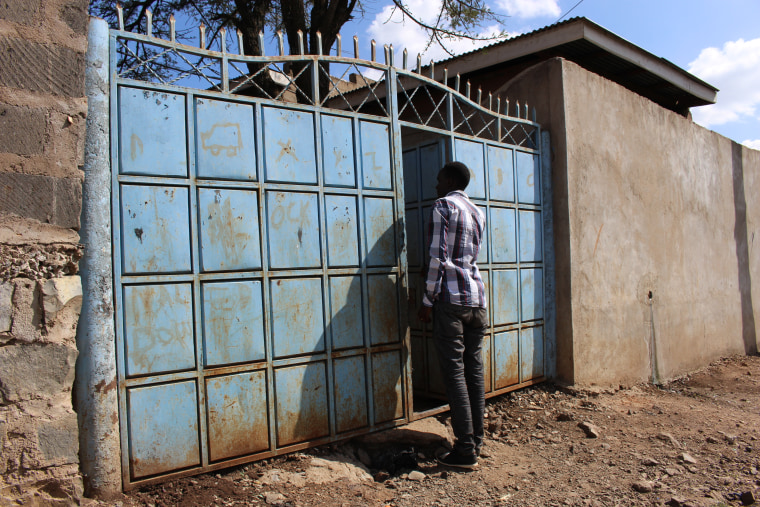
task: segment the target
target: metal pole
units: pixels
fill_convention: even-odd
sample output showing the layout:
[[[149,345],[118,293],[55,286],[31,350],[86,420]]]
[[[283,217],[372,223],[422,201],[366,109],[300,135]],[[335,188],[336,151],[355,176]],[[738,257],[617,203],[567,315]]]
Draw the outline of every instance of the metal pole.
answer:
[[[79,355],[76,366],[75,392],[76,410],[78,414],[81,469],[84,477],[85,495],[105,498],[121,491],[120,448],[114,325],[111,220],[111,191],[109,93],[109,31],[107,23],[103,19],[91,18],[89,25],[85,80],[88,105],[86,129],[83,199],[80,236],[85,249],[80,268],[84,297],[77,333],[77,344]]]

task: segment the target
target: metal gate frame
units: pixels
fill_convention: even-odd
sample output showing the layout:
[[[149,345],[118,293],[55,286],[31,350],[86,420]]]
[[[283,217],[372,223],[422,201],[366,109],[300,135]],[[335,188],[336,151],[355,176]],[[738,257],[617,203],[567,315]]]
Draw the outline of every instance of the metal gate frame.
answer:
[[[206,417],[199,417],[200,462],[178,470],[135,478],[129,458],[131,442],[127,420],[127,387],[136,383],[125,375],[122,284],[124,279],[121,272],[123,249],[119,219],[121,212],[117,199],[113,199],[113,212],[114,276],[116,319],[116,355],[119,401],[119,424],[122,453],[122,480],[124,490],[151,483],[226,467],[394,426],[429,414],[413,412],[410,346],[407,307],[403,302],[408,293],[401,132],[401,127],[412,127],[459,139],[487,140],[492,144],[510,143],[538,156],[542,136],[538,123],[527,119],[528,107],[522,119],[517,105],[517,116],[508,116],[509,101],[502,111],[500,98],[495,101],[489,96],[487,107],[481,105],[480,91],[476,101],[470,100],[469,82],[464,93],[460,93],[458,75],[453,88],[448,88],[447,72],[438,77],[431,63],[429,77],[423,76],[419,57],[416,70],[406,70],[406,54],[402,69],[393,64],[393,47],[384,47],[385,63],[376,62],[374,40],[369,61],[358,57],[358,43],[354,37],[355,58],[321,55],[285,55],[280,33],[280,55],[270,57],[228,54],[223,42],[219,52],[178,44],[173,37],[168,41],[147,35],[126,32],[121,28],[110,32],[110,94],[115,99],[123,86],[169,94],[180,92],[195,96],[249,103],[258,110],[266,106],[282,106],[284,91],[297,87],[296,79],[282,72],[286,64],[308,63],[314,84],[318,82],[322,63],[330,63],[347,69],[341,77],[345,77],[350,69],[358,71],[362,83],[352,90],[344,91],[335,84],[326,97],[320,98],[318,85],[308,92],[296,89],[295,93],[308,94],[307,105],[287,103],[288,109],[350,117],[356,126],[362,120],[378,123],[377,113],[385,101],[385,116],[389,129],[394,174],[393,193],[396,204],[394,209],[397,267],[392,270],[398,277],[400,299],[398,313],[402,338],[398,346],[402,356],[402,414],[388,422],[338,434],[331,410],[329,436],[289,445],[277,447],[270,427],[270,448],[266,451],[214,462],[208,458]],[[140,58],[136,53],[138,64],[152,73],[148,80],[134,80],[128,76],[135,68],[122,72],[117,71],[117,51],[130,51],[129,44],[149,46],[159,54],[170,54],[188,63],[188,71],[177,78],[168,80],[149,70],[156,60],[156,53]],[[265,69],[274,69],[288,81],[279,95],[252,98],[243,99],[235,93],[245,84],[254,84],[252,78],[230,79],[230,73],[241,73],[240,64],[257,63]],[[111,150],[112,166],[117,167],[119,152],[117,101],[111,100],[112,139]],[[173,376],[143,375],[137,383],[164,382],[178,379]],[[113,169],[113,189],[131,180]],[[194,378],[200,381],[203,377],[201,357],[197,357]],[[193,296],[197,305],[202,303],[197,281]],[[205,71],[215,64],[221,69],[217,76]],[[198,89],[198,78],[205,80],[211,87]],[[153,281],[179,281],[163,275]],[[374,351],[396,350],[395,346],[382,346]],[[193,322],[199,341],[201,332],[199,322]],[[368,388],[368,403],[372,412],[372,390]],[[545,181],[548,165],[545,160],[541,166]],[[543,185],[544,200],[550,195],[548,185]],[[150,178],[139,177],[133,182],[151,182]],[[263,201],[264,191],[259,187],[259,204]],[[182,83],[191,75],[196,84]],[[270,413],[275,402],[268,396]],[[198,235],[195,226],[191,226],[191,236]],[[192,139],[192,126],[188,126],[188,139]],[[261,210],[258,216],[263,228],[264,218]],[[549,354],[544,354],[545,362],[553,361]],[[551,244],[544,239],[543,248],[548,249]],[[549,262],[550,252],[544,252],[544,259]],[[338,39],[337,55],[343,53]],[[551,224],[544,210],[543,221]],[[373,371],[366,372],[370,384]],[[198,258],[194,258],[193,262],[197,273]],[[197,407],[204,406],[202,394]],[[332,408],[334,401],[331,394],[328,400]],[[366,77],[367,69],[375,79]],[[194,107],[189,100],[185,108]],[[511,390],[525,384],[498,391]],[[544,309],[550,312],[551,302]],[[205,37],[201,29],[202,46]]]

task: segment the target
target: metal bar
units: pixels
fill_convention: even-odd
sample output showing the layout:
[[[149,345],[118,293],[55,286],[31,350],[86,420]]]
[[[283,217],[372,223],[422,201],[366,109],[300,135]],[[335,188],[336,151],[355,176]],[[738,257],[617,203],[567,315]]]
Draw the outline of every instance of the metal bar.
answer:
[[[422,66],[421,61],[421,56],[419,53],[417,56],[417,68],[416,72],[417,74],[421,74],[422,73],[421,70]]]
[[[146,9],[146,33],[148,37],[152,37],[153,26],[152,19],[152,11],[148,9],[147,11]]]
[[[341,57],[342,55],[342,38],[340,34],[337,34],[336,38],[337,38],[336,56]]]
[[[373,38],[371,41],[371,61],[374,62],[376,61],[376,42]]]
[[[385,63],[386,65],[390,65],[390,60],[389,47],[387,44],[383,46],[384,51]]]
[[[402,60],[403,64],[402,66],[403,70],[406,70],[407,68],[408,54],[408,50],[405,48],[403,51],[403,58]]]
[[[176,42],[176,20],[174,14],[170,14],[170,39],[172,43]]]
[[[86,177],[82,189],[82,223],[79,233],[85,251],[80,265],[83,299],[76,339],[79,356],[77,361],[74,391],[79,424],[80,465],[83,473],[85,490],[88,495],[109,496],[120,493],[122,481],[121,474],[119,421],[112,416],[119,411],[117,392],[116,347],[114,320],[112,253],[111,192],[112,179],[109,148],[111,132],[110,122],[112,118],[109,101],[110,62],[108,25],[104,20],[92,17],[89,22],[85,72],[87,105],[84,173]]]
[[[302,31],[298,29],[297,33],[298,41],[298,45],[299,55],[304,55],[304,35]]]
[[[358,36],[354,34],[353,38],[354,48],[354,58],[359,59],[359,43]]]
[[[323,55],[322,40],[322,35],[320,31],[316,31],[317,51],[317,55],[321,56]]]
[[[549,131],[541,130],[540,135],[540,146],[541,176],[540,180],[542,199],[542,228],[543,234],[542,239],[544,267],[544,366],[545,376],[551,379],[556,376],[556,358],[557,354],[556,331],[556,271],[553,226],[553,196],[551,176],[552,172],[551,163],[551,139]]]
[[[260,31],[258,35],[260,51],[260,56],[264,57],[265,56],[265,52],[264,35],[263,31]]]
[[[236,29],[236,32],[238,44],[238,54],[242,56],[245,55],[243,39],[243,35],[241,31]]]
[[[116,7],[117,11],[118,23],[119,30],[124,31],[123,8],[121,4],[117,2]]]
[[[284,45],[283,35],[282,31],[277,31],[278,44],[279,54],[280,56],[284,56],[285,52]]]
[[[202,49],[206,49],[206,41],[205,26],[202,22],[199,26],[199,32],[200,48]]]
[[[432,59],[430,62],[430,78],[433,80],[435,80],[435,73],[434,62]]]

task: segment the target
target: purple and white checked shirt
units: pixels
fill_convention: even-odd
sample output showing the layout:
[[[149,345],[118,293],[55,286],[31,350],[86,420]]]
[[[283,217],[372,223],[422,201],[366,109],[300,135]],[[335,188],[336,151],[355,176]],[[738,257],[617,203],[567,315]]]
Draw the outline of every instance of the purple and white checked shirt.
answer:
[[[458,306],[487,307],[484,285],[476,261],[481,245],[485,222],[484,213],[472,203],[464,192],[457,190],[436,201],[431,211],[431,218],[428,230],[429,261],[423,305],[432,306],[434,301],[447,302]]]

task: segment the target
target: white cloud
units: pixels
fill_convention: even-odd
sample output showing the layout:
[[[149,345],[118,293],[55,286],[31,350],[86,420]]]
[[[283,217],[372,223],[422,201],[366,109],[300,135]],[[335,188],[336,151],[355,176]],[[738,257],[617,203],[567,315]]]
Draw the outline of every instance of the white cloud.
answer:
[[[558,0],[497,0],[497,5],[506,11],[508,15],[527,19],[541,17],[557,17],[561,14],[561,10],[558,4]]]
[[[367,31],[370,37],[374,38],[378,45],[378,55],[382,54],[382,48],[384,44],[393,44],[396,58],[395,64],[401,67],[403,48],[408,50],[408,66],[414,68],[416,64],[417,54],[422,54],[423,65],[427,64],[432,60],[438,61],[451,57],[443,48],[434,43],[428,47],[429,36],[422,28],[391,5],[387,5],[375,17]],[[423,22],[431,25],[435,25],[442,0],[408,0],[406,4],[409,10]],[[455,54],[462,54],[493,43],[493,40],[481,41],[474,41],[467,39],[449,39],[445,41],[447,49]],[[485,37],[499,35],[500,29],[496,26],[489,26],[476,36]]]
[[[757,140],[746,140],[742,143],[743,145],[756,150],[760,150],[760,139],[755,139]]]
[[[733,122],[760,119],[760,38],[747,41],[741,39],[724,43],[723,49],[714,47],[703,49],[697,59],[690,63],[688,71],[719,89],[716,104],[692,109],[694,121],[706,127]]]

